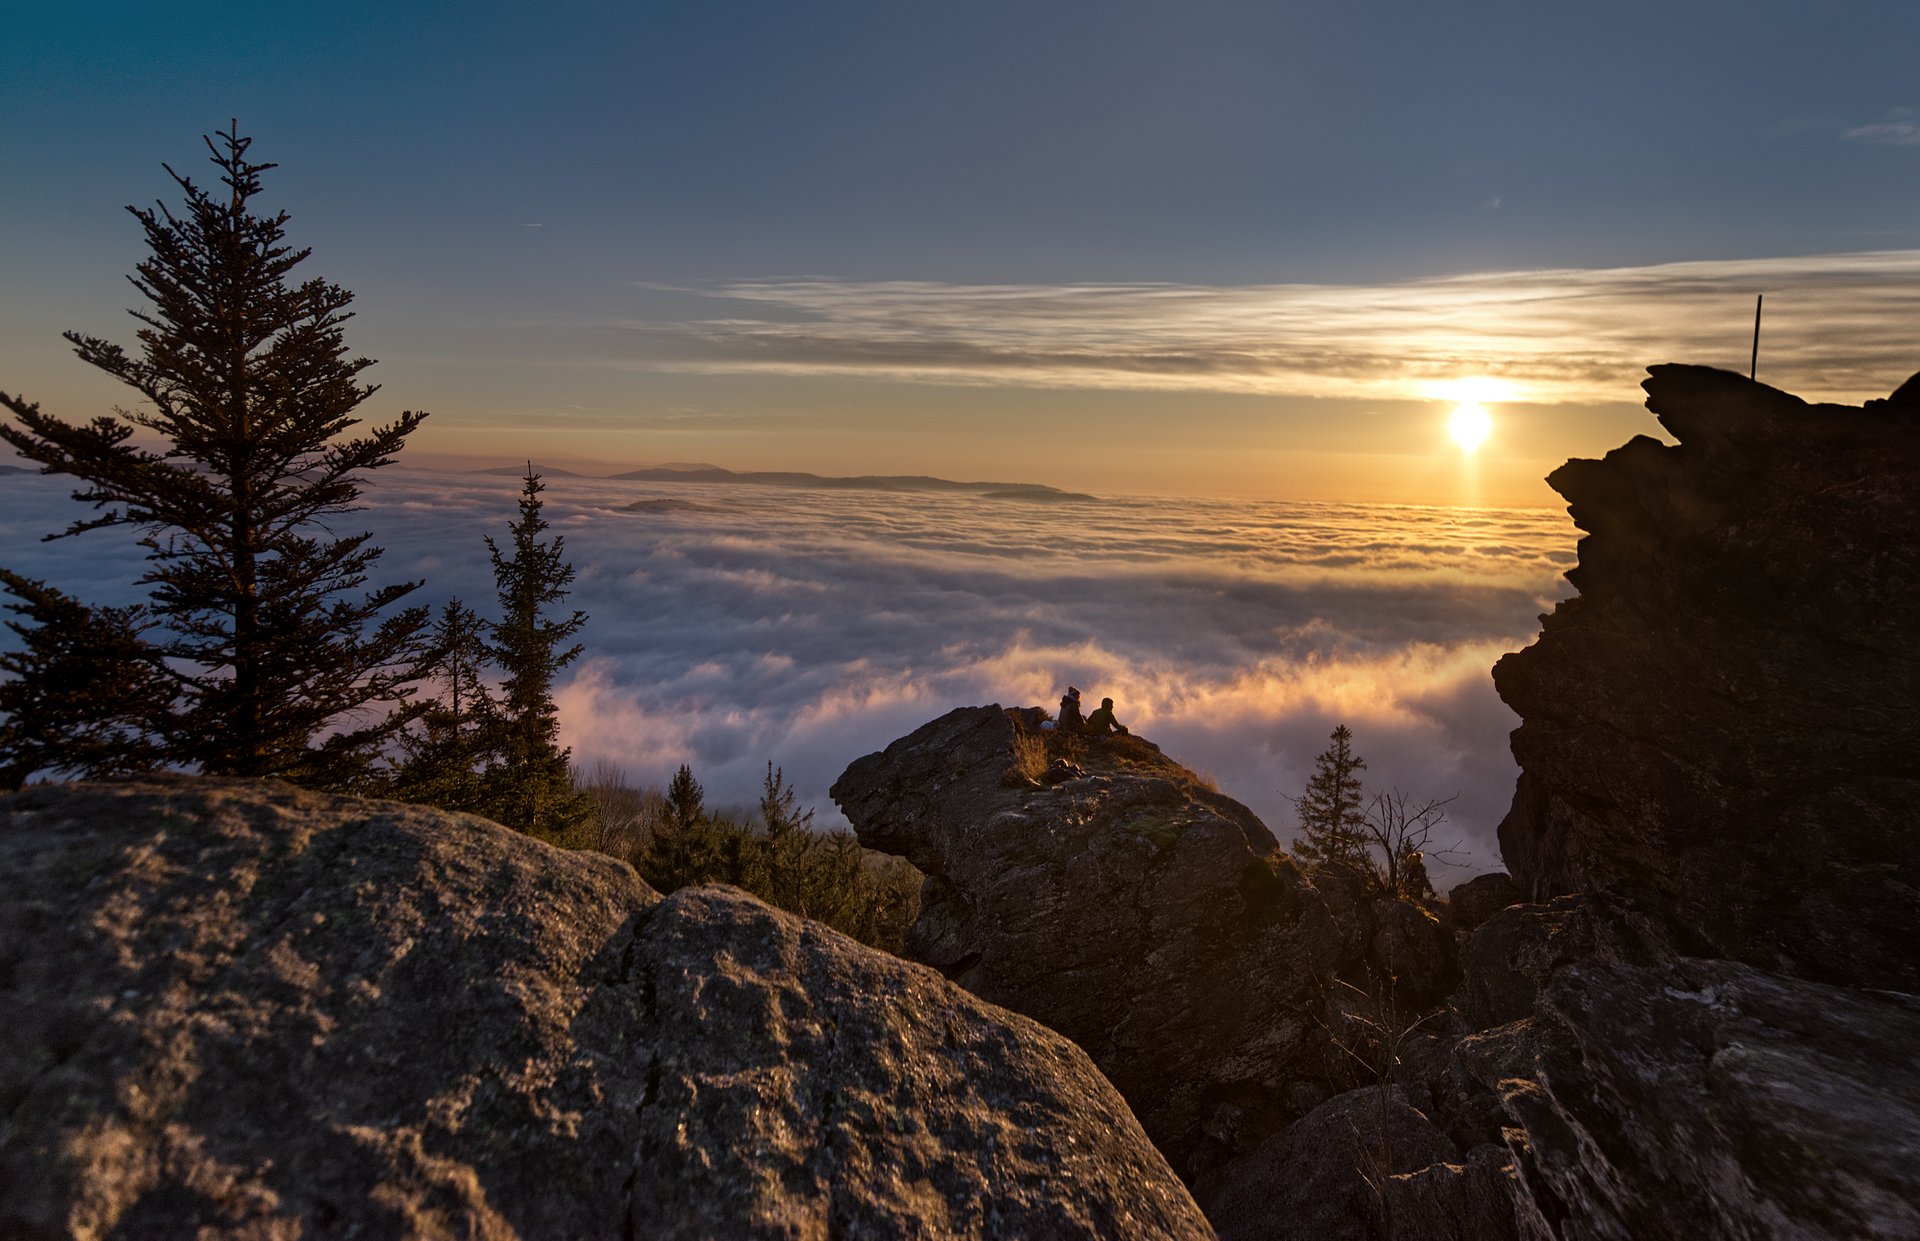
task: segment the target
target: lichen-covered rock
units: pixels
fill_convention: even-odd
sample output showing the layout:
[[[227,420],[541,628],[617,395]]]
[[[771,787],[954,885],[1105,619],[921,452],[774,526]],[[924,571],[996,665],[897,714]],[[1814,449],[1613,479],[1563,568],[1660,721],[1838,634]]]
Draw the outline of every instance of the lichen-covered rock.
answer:
[[[620,862],[554,850],[479,819],[247,782],[177,779],[29,790],[0,802],[0,1234],[10,1237],[389,1236],[455,1237],[1210,1236],[1205,1220],[1116,1094],[1077,1048],[1032,1022],[982,1003],[944,980],[725,888],[689,889],[663,901]]]
[[[1493,673],[1500,695],[1523,719],[1511,742],[1523,775],[1500,835],[1506,865],[1533,900],[1572,892],[1601,893],[1669,919],[1692,952],[1838,984],[1920,991],[1920,642],[1920,405],[1904,398],[1859,408],[1813,404],[1731,373],[1696,366],[1655,366],[1645,384],[1649,405],[1679,445],[1638,437],[1600,460],[1571,460],[1549,478],[1587,534],[1569,579],[1581,593],[1556,607],[1535,645],[1501,660]]]
[[[1328,1054],[1327,1013],[1335,980],[1398,976],[1402,1000],[1430,1004],[1451,988],[1455,969],[1453,936],[1417,907],[1377,898],[1356,878],[1331,877],[1323,892],[1283,855],[1256,816],[1138,738],[1086,739],[1073,746],[1083,775],[1054,784],[1006,777],[1020,749],[1042,738],[1035,711],[988,706],[956,710],[850,766],[831,790],[865,846],[903,855],[929,876],[906,949],[985,998],[1040,1020],[1083,1046],[1128,1100],[1159,1147],[1188,1178],[1233,1156],[1341,1089],[1343,1068]]]

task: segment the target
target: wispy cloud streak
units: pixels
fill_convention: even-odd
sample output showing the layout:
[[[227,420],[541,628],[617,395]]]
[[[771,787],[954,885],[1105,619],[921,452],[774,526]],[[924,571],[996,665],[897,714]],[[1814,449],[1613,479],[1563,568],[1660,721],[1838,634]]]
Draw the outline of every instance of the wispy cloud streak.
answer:
[[[1189,390],[1376,399],[1433,398],[1440,386],[1470,374],[1504,381],[1506,399],[1551,403],[1631,400],[1646,364],[1664,360],[1745,362],[1753,295],[1766,292],[1771,313],[1761,349],[1767,379],[1812,398],[1852,401],[1883,394],[1920,364],[1920,250],[1685,263],[1626,268],[1495,273],[1366,286],[1287,284],[1226,287],[1138,284],[1042,286],[800,280],[738,282],[698,291],[741,308],[735,315],[694,321],[619,323],[630,364],[686,371],[868,376],[945,383],[1084,388]]]

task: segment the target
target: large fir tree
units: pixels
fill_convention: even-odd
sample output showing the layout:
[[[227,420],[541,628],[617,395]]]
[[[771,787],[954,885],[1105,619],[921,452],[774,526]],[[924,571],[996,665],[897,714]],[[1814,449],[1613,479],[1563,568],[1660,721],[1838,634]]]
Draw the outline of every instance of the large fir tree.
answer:
[[[132,387],[144,404],[77,424],[60,420],[23,399],[0,393],[15,422],[0,422],[0,438],[22,455],[80,481],[74,496],[96,510],[62,534],[125,524],[142,533],[153,630],[147,638],[108,616],[101,623],[148,642],[177,684],[174,708],[150,737],[171,763],[217,773],[278,776],[326,786],[353,783],[399,724],[426,614],[412,607],[384,616],[416,583],[363,589],[381,552],[362,534],[335,537],[332,520],[355,509],[362,472],[387,464],[425,415],[408,411],[390,424],[352,436],[354,410],[376,390],[358,381],[371,360],[349,356],[342,334],[352,294],[322,279],[290,282],[309,252],[285,244],[286,212],[259,214],[250,207],[271,164],[254,163],[236,127],[207,141],[224,190],[211,192],[167,167],[185,198],[184,211],[133,208],[151,253],[129,279],[145,300],[134,352],[95,336],[67,333],[80,358]],[[156,664],[141,650],[133,663]]]
[[[491,659],[503,674],[492,812],[500,822],[540,836],[559,838],[585,818],[588,808],[572,787],[568,751],[558,745],[558,719],[552,691],[557,673],[581,654],[581,646],[564,644],[585,624],[586,614],[577,610],[564,619],[549,619],[548,610],[566,599],[575,572],[564,556],[564,537],[540,538],[549,525],[542,515],[542,482],[529,464],[520,500],[518,517],[510,529],[510,549],[505,551],[489,536],[485,540],[491,557],[502,618],[489,626]]]
[[[1333,862],[1354,866],[1363,874],[1371,874],[1364,795],[1359,773],[1366,768],[1366,761],[1351,751],[1352,733],[1344,723],[1333,730],[1329,748],[1316,757],[1315,768],[1302,795],[1294,799],[1300,830],[1294,853],[1312,866]]]

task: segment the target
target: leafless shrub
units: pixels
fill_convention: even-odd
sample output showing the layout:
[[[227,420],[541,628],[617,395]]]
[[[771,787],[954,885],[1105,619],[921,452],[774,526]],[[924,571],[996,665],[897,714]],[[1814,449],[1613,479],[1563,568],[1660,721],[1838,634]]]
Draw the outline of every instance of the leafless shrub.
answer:
[[[575,789],[586,798],[591,812],[582,829],[580,842],[582,847],[632,862],[640,855],[664,811],[664,795],[656,788],[637,789],[629,785],[624,771],[609,760],[599,758],[574,774]]]
[[[1452,866],[1461,865],[1466,851],[1459,840],[1438,849],[1431,842],[1446,820],[1445,808],[1455,797],[1417,802],[1408,794],[1398,788],[1373,795],[1365,814],[1364,831],[1382,891],[1392,896],[1412,900],[1430,900],[1435,894],[1426,866],[1433,861]]]

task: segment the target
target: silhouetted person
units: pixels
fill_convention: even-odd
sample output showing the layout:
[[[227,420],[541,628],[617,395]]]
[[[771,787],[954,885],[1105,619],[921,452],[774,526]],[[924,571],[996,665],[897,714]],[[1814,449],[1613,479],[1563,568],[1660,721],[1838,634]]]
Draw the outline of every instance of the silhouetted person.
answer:
[[[1087,721],[1083,718],[1080,699],[1080,693],[1077,688],[1070,686],[1061,700],[1058,725],[1059,732],[1079,732],[1084,731]]]
[[[1117,722],[1113,710],[1113,699],[1103,697],[1101,706],[1086,718],[1086,728],[1096,736],[1129,735],[1128,729]]]

